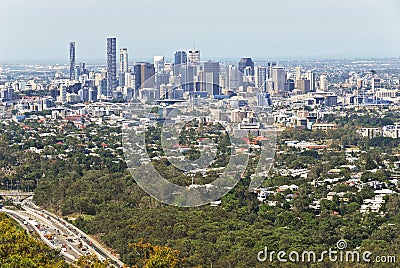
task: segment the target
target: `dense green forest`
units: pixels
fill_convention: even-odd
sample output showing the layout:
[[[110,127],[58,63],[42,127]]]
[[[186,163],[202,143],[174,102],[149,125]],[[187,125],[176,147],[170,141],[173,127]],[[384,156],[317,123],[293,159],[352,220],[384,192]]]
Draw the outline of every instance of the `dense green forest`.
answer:
[[[248,191],[243,182],[235,190],[223,198],[221,207],[179,208],[164,205],[140,192],[127,176],[115,176],[112,181],[105,180],[106,175],[89,172],[80,179],[66,188],[66,197],[72,195],[83,206],[68,207],[67,211],[73,211],[88,214],[77,218],[76,225],[90,233],[99,235],[101,240],[119,252],[126,263],[135,264],[141,259],[127,245],[142,240],[157,245],[166,245],[179,251],[179,258],[185,259],[185,267],[193,267],[199,265],[206,267],[263,267],[257,262],[256,253],[266,246],[272,249],[289,250],[311,250],[322,251],[329,247],[334,247],[338,239],[347,239],[350,248],[361,245],[363,249],[370,250],[376,254],[395,254],[399,257],[400,234],[398,229],[391,225],[400,223],[399,211],[400,201],[397,196],[391,197],[385,207],[389,215],[385,218],[372,213],[364,217],[354,209],[358,207],[357,201],[344,205],[337,201],[324,203],[321,215],[317,216],[304,208],[304,204],[308,204],[308,192],[303,190],[295,201],[294,211],[259,204],[254,195]],[[42,193],[44,189],[38,188],[38,196],[47,196],[44,200],[36,200],[44,206],[48,197],[63,200],[62,196],[56,197],[59,188],[53,190],[46,188],[46,194]],[[324,267],[342,267],[327,262]],[[342,216],[337,216],[331,213],[340,209]],[[397,267],[387,264],[379,267]],[[275,263],[277,267],[286,265]]]
[[[4,214],[0,213],[0,267],[7,267],[11,268],[20,267],[42,267],[49,268],[60,267],[69,267],[63,260],[55,250],[52,250],[44,244],[31,237],[14,221]]]

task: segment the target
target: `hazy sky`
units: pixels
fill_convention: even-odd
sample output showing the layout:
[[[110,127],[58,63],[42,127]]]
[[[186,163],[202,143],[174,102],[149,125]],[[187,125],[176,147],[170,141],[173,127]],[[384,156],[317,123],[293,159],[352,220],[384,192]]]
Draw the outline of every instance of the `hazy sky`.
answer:
[[[63,63],[68,61],[68,41],[77,41],[77,61],[96,62],[105,62],[106,38],[110,36],[117,37],[117,47],[128,47],[130,62],[136,60],[150,58],[154,55],[163,55],[170,59],[175,50],[185,50],[193,48],[193,44],[200,50],[202,58],[239,58],[243,56],[272,58],[356,56],[400,56],[400,1],[395,0],[221,0],[46,0],[0,0],[0,62],[21,61],[57,61]]]

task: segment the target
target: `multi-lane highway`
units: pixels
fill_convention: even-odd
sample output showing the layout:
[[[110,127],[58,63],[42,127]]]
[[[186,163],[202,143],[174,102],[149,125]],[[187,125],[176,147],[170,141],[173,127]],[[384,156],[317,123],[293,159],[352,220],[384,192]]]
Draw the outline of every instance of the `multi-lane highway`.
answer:
[[[68,263],[73,263],[81,256],[92,254],[96,255],[101,260],[109,259],[114,266],[119,267],[123,267],[124,265],[117,257],[95,240],[73,225],[65,221],[61,218],[53,214],[38,207],[31,202],[31,197],[22,202],[22,210],[9,210],[4,208],[0,211],[6,213],[12,217],[29,232],[35,232],[39,235],[40,239],[53,249],[58,249]]]

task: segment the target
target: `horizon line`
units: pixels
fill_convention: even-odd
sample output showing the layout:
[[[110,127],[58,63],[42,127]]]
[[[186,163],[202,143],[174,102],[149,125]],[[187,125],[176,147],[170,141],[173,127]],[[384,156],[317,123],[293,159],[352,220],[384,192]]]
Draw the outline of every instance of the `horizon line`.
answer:
[[[304,61],[311,60],[315,61],[336,60],[353,60],[384,59],[395,59],[400,58],[399,54],[338,54],[333,55],[309,56],[244,56],[236,57],[238,56],[218,57],[206,57],[203,61],[211,60],[216,61],[239,61],[241,58],[246,57],[252,58],[253,62],[276,61]],[[42,59],[44,60],[36,59],[12,59],[0,61],[0,65],[15,64],[36,64],[59,65],[69,65],[69,61],[67,57],[66,59]],[[106,64],[106,59],[92,58],[93,59],[88,58],[80,61],[75,61],[78,63],[83,63],[91,65],[99,65]],[[139,62],[143,61],[148,62],[153,62],[153,57],[158,55],[147,57],[139,57],[130,62]],[[165,62],[173,62],[173,57],[165,57]]]

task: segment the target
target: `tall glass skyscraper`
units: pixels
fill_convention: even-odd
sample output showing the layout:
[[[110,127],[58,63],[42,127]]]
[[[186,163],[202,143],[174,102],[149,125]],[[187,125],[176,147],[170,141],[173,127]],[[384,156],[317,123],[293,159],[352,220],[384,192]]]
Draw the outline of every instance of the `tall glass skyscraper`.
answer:
[[[246,67],[250,67],[250,75],[254,75],[254,63],[252,59],[250,58],[241,58],[238,65],[238,70],[243,73],[245,72]]]
[[[200,72],[200,91],[206,91],[209,96],[212,96],[221,95],[220,84],[219,80],[220,72],[220,66],[219,62],[209,61],[203,63],[203,71]]]
[[[112,94],[113,90],[115,90],[117,86],[117,70],[116,63],[117,59],[116,50],[116,38],[107,38],[107,96],[108,98],[112,98]]]
[[[135,83],[135,89],[138,93],[140,89],[145,88],[153,88],[155,83],[155,79],[154,74],[155,76],[155,71],[154,64],[149,63],[145,62],[139,62],[134,65]]]
[[[177,77],[181,72],[181,70],[183,66],[179,66],[182,65],[186,65],[187,61],[187,53],[184,51],[176,51],[174,57],[174,73]]]
[[[267,67],[262,66],[259,66],[255,67],[255,86],[263,92],[267,92],[267,82],[266,84],[267,78],[267,71],[268,73]]]
[[[69,75],[69,79],[71,80],[75,80],[75,60],[76,62],[75,55],[75,42],[70,42],[69,47],[70,64]]]
[[[174,57],[174,64],[176,65],[183,64],[187,63],[187,53],[184,51],[176,51]]]

